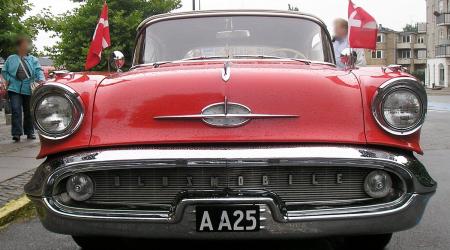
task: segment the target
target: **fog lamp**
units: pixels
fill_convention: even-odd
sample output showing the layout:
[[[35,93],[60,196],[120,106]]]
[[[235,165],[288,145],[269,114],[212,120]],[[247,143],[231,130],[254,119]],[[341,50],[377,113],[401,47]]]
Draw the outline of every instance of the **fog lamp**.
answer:
[[[70,177],[69,178],[66,185],[66,189],[68,194],[73,200],[78,201],[83,201],[87,200],[93,195],[94,191],[94,185],[91,178],[88,176],[84,174],[77,174]]]
[[[364,184],[364,188],[366,193],[373,198],[383,198],[387,196],[390,192],[392,187],[392,181],[391,177],[387,172],[379,170],[378,170],[370,172],[370,173],[366,176]]]

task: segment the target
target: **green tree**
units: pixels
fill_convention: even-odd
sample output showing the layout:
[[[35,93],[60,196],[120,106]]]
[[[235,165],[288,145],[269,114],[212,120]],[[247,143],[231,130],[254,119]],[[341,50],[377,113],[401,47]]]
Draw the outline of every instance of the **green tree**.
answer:
[[[417,70],[411,73],[411,74],[421,81],[424,82],[425,80],[425,70]]]
[[[30,38],[34,38],[37,33],[37,31],[33,25],[27,20],[24,20],[24,16],[31,8],[31,4],[29,4],[27,0],[0,0],[0,57],[3,57],[5,59],[11,54],[15,53],[15,46],[14,42],[17,37],[23,35],[28,35]]]
[[[299,8],[296,6],[289,4],[288,5],[288,10],[291,11],[299,11]]]
[[[404,32],[418,32],[418,28],[417,24],[407,24],[403,29]]]
[[[80,7],[70,12],[54,17],[48,9],[37,16],[33,17],[33,22],[46,31],[53,31],[60,40],[55,46],[45,48],[57,66],[64,67],[69,70],[76,71],[84,70],[84,66],[86,58],[104,0],[89,0],[85,1],[73,0],[75,2],[84,2]],[[114,50],[121,50],[125,55],[129,66],[132,57],[137,27],[141,21],[150,16],[157,14],[165,13],[180,7],[180,0],[108,0],[109,12],[109,26],[112,46],[103,52],[102,62],[92,70],[103,70],[107,69],[107,63],[104,57]]]

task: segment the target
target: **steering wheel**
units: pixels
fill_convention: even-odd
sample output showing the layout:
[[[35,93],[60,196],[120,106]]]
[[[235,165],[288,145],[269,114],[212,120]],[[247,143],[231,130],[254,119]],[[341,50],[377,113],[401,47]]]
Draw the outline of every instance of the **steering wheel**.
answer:
[[[269,55],[273,55],[277,53],[284,52],[293,54],[295,56],[292,58],[301,59],[307,59],[307,58],[304,54],[297,50],[288,48],[279,48],[281,49],[276,49],[268,53]]]

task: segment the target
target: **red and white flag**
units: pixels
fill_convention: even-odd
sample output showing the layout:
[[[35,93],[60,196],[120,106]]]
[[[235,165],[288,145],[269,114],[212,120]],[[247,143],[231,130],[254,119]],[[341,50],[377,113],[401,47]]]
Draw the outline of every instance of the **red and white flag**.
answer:
[[[108,19],[108,6],[105,2],[94,34],[86,60],[85,69],[88,70],[99,64],[101,59],[102,51],[111,45],[109,28]]]
[[[378,26],[376,20],[368,13],[363,9],[353,4],[352,0],[349,0],[348,14],[349,28],[349,35],[348,39],[350,48],[359,48],[375,50],[376,46],[378,30]]]

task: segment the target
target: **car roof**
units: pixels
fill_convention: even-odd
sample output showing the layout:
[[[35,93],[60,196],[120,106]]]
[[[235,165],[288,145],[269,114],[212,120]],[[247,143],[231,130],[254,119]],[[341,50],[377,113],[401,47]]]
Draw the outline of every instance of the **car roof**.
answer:
[[[314,21],[327,30],[325,23],[319,18],[313,15],[295,11],[269,10],[207,10],[205,11],[200,11],[180,12],[168,13],[156,15],[149,17],[140,23],[137,29],[139,31],[143,28],[153,23],[165,20],[172,19],[178,19],[196,17],[221,16],[226,16],[230,15],[239,16],[245,15],[254,16],[259,16],[290,17],[308,19]]]

